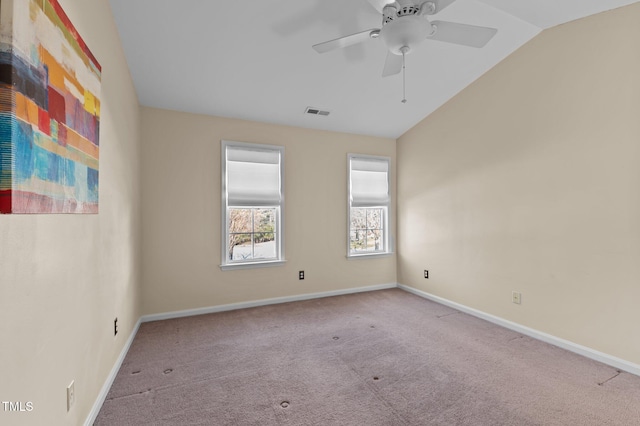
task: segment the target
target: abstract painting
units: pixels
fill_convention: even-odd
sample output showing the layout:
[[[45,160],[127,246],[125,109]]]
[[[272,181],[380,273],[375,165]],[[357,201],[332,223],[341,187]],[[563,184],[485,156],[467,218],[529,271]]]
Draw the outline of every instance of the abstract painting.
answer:
[[[0,0],[0,213],[98,213],[99,190],[99,140],[101,67],[61,7],[57,0]]]

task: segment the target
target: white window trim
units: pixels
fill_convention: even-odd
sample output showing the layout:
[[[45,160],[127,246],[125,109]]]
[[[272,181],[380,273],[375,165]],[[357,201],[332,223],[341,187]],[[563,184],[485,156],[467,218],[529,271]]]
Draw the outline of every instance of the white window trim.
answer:
[[[283,146],[260,144],[225,140],[221,140],[221,247],[221,262],[220,266],[221,270],[247,269],[268,267],[285,265],[285,240],[284,236],[285,210],[285,203],[284,186],[285,176],[284,163],[285,159]],[[271,260],[260,260],[230,263],[227,259],[227,246],[229,238],[227,221],[228,202],[226,183],[227,185],[227,170],[226,151],[227,147],[240,147],[276,150],[280,152],[280,183],[281,199],[279,207],[279,213],[277,216],[276,248],[279,255],[279,259]]]
[[[392,162],[390,157],[361,154],[353,154],[349,153],[347,157],[347,232],[346,251],[348,260],[364,259],[368,259],[386,257],[393,255],[393,237],[391,233],[391,207],[394,194],[392,190],[391,173]],[[388,171],[387,176],[390,202],[386,206],[386,211],[384,227],[384,243],[386,250],[382,252],[356,253],[351,252],[350,238],[351,224],[351,211],[352,207],[351,192],[351,160],[355,158],[379,160],[383,160],[388,162]]]
[[[386,252],[377,252],[367,253],[349,254],[346,256],[348,261],[349,260],[356,260],[376,258],[380,258],[389,257],[393,256],[394,253],[392,251],[388,251]]]
[[[286,260],[275,260],[271,261],[260,261],[237,263],[225,264],[221,264],[220,267],[222,271],[230,270],[249,269],[282,266],[286,263]]]

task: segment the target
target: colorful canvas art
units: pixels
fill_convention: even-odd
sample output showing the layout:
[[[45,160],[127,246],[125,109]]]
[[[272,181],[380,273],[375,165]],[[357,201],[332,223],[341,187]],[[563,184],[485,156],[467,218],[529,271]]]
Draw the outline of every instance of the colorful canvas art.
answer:
[[[101,67],[61,7],[57,0],[0,0],[0,213],[97,213],[99,197],[99,138]]]

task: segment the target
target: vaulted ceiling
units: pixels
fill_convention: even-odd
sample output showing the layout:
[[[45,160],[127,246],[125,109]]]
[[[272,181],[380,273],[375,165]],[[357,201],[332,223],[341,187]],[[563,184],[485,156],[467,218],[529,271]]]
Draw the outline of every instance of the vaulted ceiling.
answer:
[[[312,49],[311,45],[368,29],[381,27],[381,16],[367,0],[254,0],[232,1],[207,0],[110,0],[115,18],[141,105],[180,111],[342,132],[397,138],[544,29],[607,10],[634,3],[638,0],[458,0],[431,18],[435,19],[496,28],[498,34],[482,49],[428,40],[417,46],[406,59],[406,103],[402,103],[403,93],[402,74],[382,78],[382,71],[387,51],[381,40],[377,39],[320,55]],[[307,106],[330,111],[329,117],[305,114]]]

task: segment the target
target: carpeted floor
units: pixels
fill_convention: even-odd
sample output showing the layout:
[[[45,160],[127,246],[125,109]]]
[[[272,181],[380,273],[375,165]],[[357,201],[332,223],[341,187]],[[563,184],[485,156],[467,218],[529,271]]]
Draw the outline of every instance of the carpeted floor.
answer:
[[[391,289],[142,324],[97,419],[95,425],[366,425],[640,425],[640,378],[489,323],[397,289]]]

